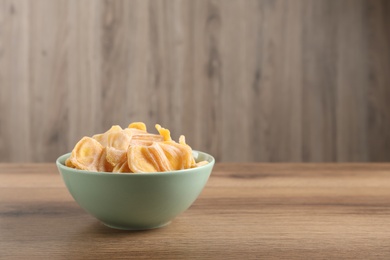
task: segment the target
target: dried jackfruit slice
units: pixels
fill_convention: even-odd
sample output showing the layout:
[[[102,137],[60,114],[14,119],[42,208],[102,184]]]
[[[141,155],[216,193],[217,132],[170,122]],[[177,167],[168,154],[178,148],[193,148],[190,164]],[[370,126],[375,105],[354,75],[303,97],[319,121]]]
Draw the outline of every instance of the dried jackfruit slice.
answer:
[[[130,142],[131,138],[124,130],[121,130],[121,131],[110,133],[109,134],[107,140],[107,147],[112,147],[119,150],[123,150],[127,151],[128,146]]]
[[[104,146],[103,151],[99,159],[98,167],[97,168],[99,172],[112,172],[113,168],[113,166],[108,162],[106,156],[107,158],[107,148],[105,147]]]
[[[97,135],[92,136],[92,138],[98,141],[101,145],[106,146],[108,145],[108,136],[112,133],[118,132],[122,131],[122,128],[118,125],[113,125],[109,130],[104,133],[100,134],[95,134]]]
[[[126,151],[118,150],[114,148],[110,147],[106,147],[107,151],[106,159],[109,163],[111,165],[114,167],[119,163],[126,159]]]
[[[69,159],[71,164],[75,166],[77,169],[93,171],[98,171],[99,165],[104,148],[99,142],[92,138],[88,137],[83,137],[76,145],[73,150]]]
[[[179,144],[186,145],[187,145],[185,140],[185,136],[183,135],[182,134],[179,138]]]
[[[112,172],[123,173],[130,173],[132,172],[128,165],[127,156],[126,157],[124,161],[119,163],[113,168]]]
[[[139,135],[146,134],[150,134],[142,130],[134,128],[126,128],[122,131],[125,131],[127,135],[128,134],[130,136]]]
[[[191,151],[191,165],[192,169],[194,167],[196,167],[196,162],[192,155],[192,148],[188,145],[186,143],[184,134],[183,136],[182,134],[179,138],[179,144],[188,146]]]
[[[123,162],[125,159],[128,147],[130,145],[131,137],[123,130],[121,130],[121,131],[109,133],[107,139],[107,154],[106,158],[109,163],[113,166],[115,167],[118,163]]]
[[[129,146],[127,154],[128,160],[128,165],[132,172],[137,173],[152,172],[156,172],[159,170],[157,164],[149,151],[149,146],[135,145],[133,146]]]
[[[165,152],[162,147],[160,143],[155,142],[153,145],[149,146],[148,147],[149,152],[154,160],[154,161],[156,164],[156,166],[160,172],[173,170],[170,160],[166,157]]]
[[[107,138],[107,160],[111,165],[115,167],[118,163],[122,163],[125,159],[129,145],[134,145],[139,144],[146,145],[150,145],[154,142],[163,140],[163,136],[148,133],[141,129],[135,128],[128,128],[119,131],[115,131],[108,133]],[[132,124],[128,125],[132,127]]]
[[[159,135],[148,133],[138,129],[134,128],[127,128],[123,130],[131,137],[130,145],[152,145],[153,142],[158,142],[163,141],[163,137]]]
[[[179,148],[172,145],[168,143],[159,143],[159,145],[164,152],[164,154],[168,161],[170,165],[170,170],[177,170],[184,169],[184,165],[182,156],[182,152]]]
[[[159,135],[151,134],[137,134],[139,135],[134,135],[131,140],[130,145],[146,145],[146,146],[154,144],[152,143],[154,142],[161,142],[163,141],[163,137]]]
[[[164,139],[164,141],[172,141],[172,139],[170,135],[170,131],[167,129],[161,127],[161,125],[157,124],[155,126],[157,130]]]
[[[75,168],[75,167],[72,163],[70,159],[70,156],[65,162],[65,164],[66,166],[71,168]]]
[[[186,169],[191,168],[193,159],[192,152],[189,146],[185,145],[179,144],[173,141],[168,141],[164,142],[155,142],[149,146],[144,146],[140,145],[130,146],[129,147],[127,155],[129,168],[134,172],[157,172],[177,170]]]
[[[141,130],[145,132],[147,132],[147,130],[146,125],[142,122],[134,122],[130,124],[129,124],[128,128],[133,129],[137,129]]]
[[[191,167],[193,163],[192,148],[187,145],[180,144],[173,141],[167,141],[162,143],[161,142],[161,146],[168,146],[174,147],[180,151],[177,157],[172,158],[172,160],[175,160],[173,159],[182,161],[181,162],[178,167],[174,168],[174,170],[186,169],[191,168]],[[172,161],[172,165],[173,164],[175,163]]]
[[[196,163],[194,167],[198,167],[203,166],[209,163],[207,162],[209,161],[201,161],[197,163]]]

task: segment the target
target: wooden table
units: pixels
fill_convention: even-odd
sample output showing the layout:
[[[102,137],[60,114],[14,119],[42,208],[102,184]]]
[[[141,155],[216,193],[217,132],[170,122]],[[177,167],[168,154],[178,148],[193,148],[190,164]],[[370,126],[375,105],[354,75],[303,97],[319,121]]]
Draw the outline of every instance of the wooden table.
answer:
[[[66,189],[54,164],[0,164],[0,259],[30,259],[34,258],[51,259],[143,258],[189,259],[193,258],[274,259],[390,259],[390,164],[227,164],[217,164],[207,185],[198,199],[189,210],[177,217],[169,226],[156,230],[131,232],[107,228],[82,210],[74,201]]]

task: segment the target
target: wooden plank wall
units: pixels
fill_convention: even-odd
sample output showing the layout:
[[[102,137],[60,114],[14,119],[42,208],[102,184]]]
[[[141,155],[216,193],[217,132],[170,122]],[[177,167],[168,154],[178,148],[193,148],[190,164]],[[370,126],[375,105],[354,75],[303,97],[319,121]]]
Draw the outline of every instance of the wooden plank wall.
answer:
[[[356,161],[390,161],[390,1],[368,0],[221,0],[113,1],[45,0],[0,0],[0,162],[51,162],[61,154],[69,151],[81,136],[102,132],[115,123],[125,127],[130,121],[145,121],[150,129],[157,122],[171,129],[174,139],[184,133],[193,148],[211,153],[220,161],[297,161],[311,162]]]

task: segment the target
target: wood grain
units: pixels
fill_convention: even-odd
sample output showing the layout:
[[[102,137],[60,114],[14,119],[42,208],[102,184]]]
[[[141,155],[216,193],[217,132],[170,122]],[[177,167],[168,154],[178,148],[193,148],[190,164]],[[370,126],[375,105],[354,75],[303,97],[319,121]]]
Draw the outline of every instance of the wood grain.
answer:
[[[150,129],[156,122],[171,129],[174,139],[183,133],[193,148],[211,153],[220,161],[309,162],[390,161],[390,77],[388,72],[390,68],[390,4],[384,0],[250,0],[246,1],[226,0],[169,0],[153,1],[100,0],[94,1],[0,0],[0,162],[52,162],[61,154],[70,151],[81,137],[105,131],[114,123],[125,127],[130,121],[145,121]]]
[[[29,49],[29,38],[28,31],[29,17],[28,6],[25,2],[17,1],[0,1],[0,102],[0,153],[1,161],[13,161],[16,157],[20,161],[28,161],[32,159],[32,154],[30,148],[30,140],[33,137],[30,132],[30,121],[29,112],[33,104],[29,98],[30,92],[30,74],[28,61]],[[18,146],[13,144],[17,140]]]
[[[303,53],[303,68],[304,72],[303,77],[303,123],[304,127],[302,133],[306,137],[303,142],[303,159],[310,161],[317,161],[321,160],[330,161],[335,161],[337,157],[336,142],[336,105],[337,53],[337,31],[338,25],[337,20],[338,16],[337,1],[329,1],[325,2],[315,1],[310,5],[305,5],[304,14],[304,21],[303,28],[304,32],[303,47],[305,51]],[[322,143],[317,141],[322,139]]]
[[[390,95],[390,91],[389,84],[390,76],[388,72],[390,69],[390,50],[388,47],[390,43],[390,27],[389,29],[390,20],[389,16],[390,10],[390,6],[388,1],[369,1],[366,6],[366,10],[368,14],[367,19],[367,26],[372,29],[367,31],[367,37],[371,40],[367,42],[369,54],[370,53],[368,62],[371,65],[368,72],[368,79],[370,83],[367,90],[368,108],[368,123],[367,130],[370,137],[368,140],[369,159],[373,161],[385,161],[390,151],[390,140],[384,136],[390,136],[390,129],[389,118],[387,114],[388,109],[387,106]],[[380,57],[386,57],[384,60]]]
[[[66,189],[54,164],[0,164],[0,258],[9,259],[27,258],[32,259],[50,258],[55,259],[95,259],[99,258],[154,259],[168,258],[173,259],[309,259],[389,259],[390,225],[388,219],[390,212],[390,164],[297,164],[221,163],[216,165],[207,185],[198,199],[189,210],[179,216],[168,226],[160,229],[138,232],[121,231],[108,228],[87,214],[75,203]]]

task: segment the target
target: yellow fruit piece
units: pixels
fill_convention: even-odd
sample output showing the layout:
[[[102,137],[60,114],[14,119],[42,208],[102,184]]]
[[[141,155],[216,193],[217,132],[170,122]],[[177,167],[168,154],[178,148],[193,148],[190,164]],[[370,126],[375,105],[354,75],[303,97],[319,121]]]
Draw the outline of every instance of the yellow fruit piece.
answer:
[[[127,128],[123,130],[131,137],[130,145],[150,145],[154,142],[158,142],[163,141],[163,137],[159,135],[148,133],[138,129],[132,128]]]
[[[151,172],[156,172],[159,170],[157,164],[152,156],[149,151],[149,146],[133,145],[135,146],[129,146],[127,154],[128,160],[128,165],[132,172],[136,173]]]
[[[209,163],[207,162],[209,161],[201,161],[197,163],[196,163],[195,167],[198,167],[203,166]]]
[[[162,136],[163,136],[164,141],[172,141],[172,139],[170,135],[170,131],[167,129],[163,128],[158,124],[155,125],[155,126],[157,130],[160,134]]]
[[[182,135],[179,138],[179,144],[188,146],[191,151],[191,168],[196,167],[197,167],[196,164],[195,160],[192,155],[192,148],[188,145],[186,144],[185,137],[186,136]]]
[[[109,163],[113,166],[115,167],[118,163],[123,162],[125,159],[128,147],[130,145],[131,137],[123,130],[121,130],[121,131],[109,133],[107,139],[107,154],[106,158]]]
[[[127,156],[126,156],[125,160],[119,163],[113,168],[112,172],[123,173],[130,173],[132,172],[128,165]]]
[[[97,168],[99,172],[112,172],[113,168],[113,166],[108,162],[106,158],[107,158],[107,149],[108,148],[104,147],[103,151],[99,159],[98,166]]]
[[[131,140],[130,145],[146,145],[146,146],[154,144],[152,143],[154,142],[161,142],[163,141],[163,137],[159,135],[149,134],[142,134],[138,135],[134,135]]]
[[[73,150],[69,159],[71,164],[77,169],[93,171],[98,171],[99,165],[104,148],[99,142],[92,138],[88,137],[83,137],[76,145]]]
[[[182,153],[180,149],[174,146],[167,144],[161,143],[159,144],[164,152],[165,156],[169,162],[171,171],[172,170],[175,170],[184,169],[183,159],[182,157]]]
[[[130,124],[129,124],[128,128],[133,129],[137,129],[141,130],[145,132],[147,132],[147,130],[146,125],[142,122],[134,122]]]
[[[164,142],[155,142],[149,146],[137,145],[133,146],[129,146],[127,155],[129,168],[134,172],[158,172],[178,170],[191,168],[193,159],[192,152],[191,148],[186,145],[179,144],[173,141],[168,141]]]
[[[108,136],[112,133],[118,132],[122,131],[122,128],[118,125],[113,125],[109,130],[102,134],[99,134],[92,136],[92,138],[98,141],[103,146],[107,146],[108,144]]]
[[[117,149],[110,147],[106,147],[107,151],[106,159],[109,163],[111,165],[114,167],[119,163],[126,159],[126,151],[117,150]]]
[[[170,171],[174,170],[172,167],[171,162],[167,157],[164,150],[161,145],[161,143],[154,142],[153,145],[149,146],[148,147],[149,152],[152,158],[153,158],[157,168],[159,169],[157,170],[161,172],[166,171]]]
[[[75,168],[75,167],[72,163],[70,159],[70,156],[65,162],[65,164],[66,166],[71,168]]]
[[[179,156],[181,161],[182,159],[181,167],[179,168],[175,168],[175,170],[186,169],[191,168],[192,165],[194,160],[192,154],[192,150],[190,146],[177,143],[173,141],[169,141],[171,142],[165,142],[162,144],[167,144],[176,148],[180,150],[180,154],[176,158],[176,160]]]
[[[124,130],[126,133],[127,134],[130,136],[139,135],[146,134],[150,134],[142,130],[134,128],[125,128]]]
[[[107,142],[107,147],[111,147],[120,150],[127,151],[127,149],[131,140],[131,136],[130,136],[123,130],[121,130],[121,131],[109,133],[108,135]]]
[[[179,138],[179,144],[186,145],[185,136],[183,135],[182,134]]]

